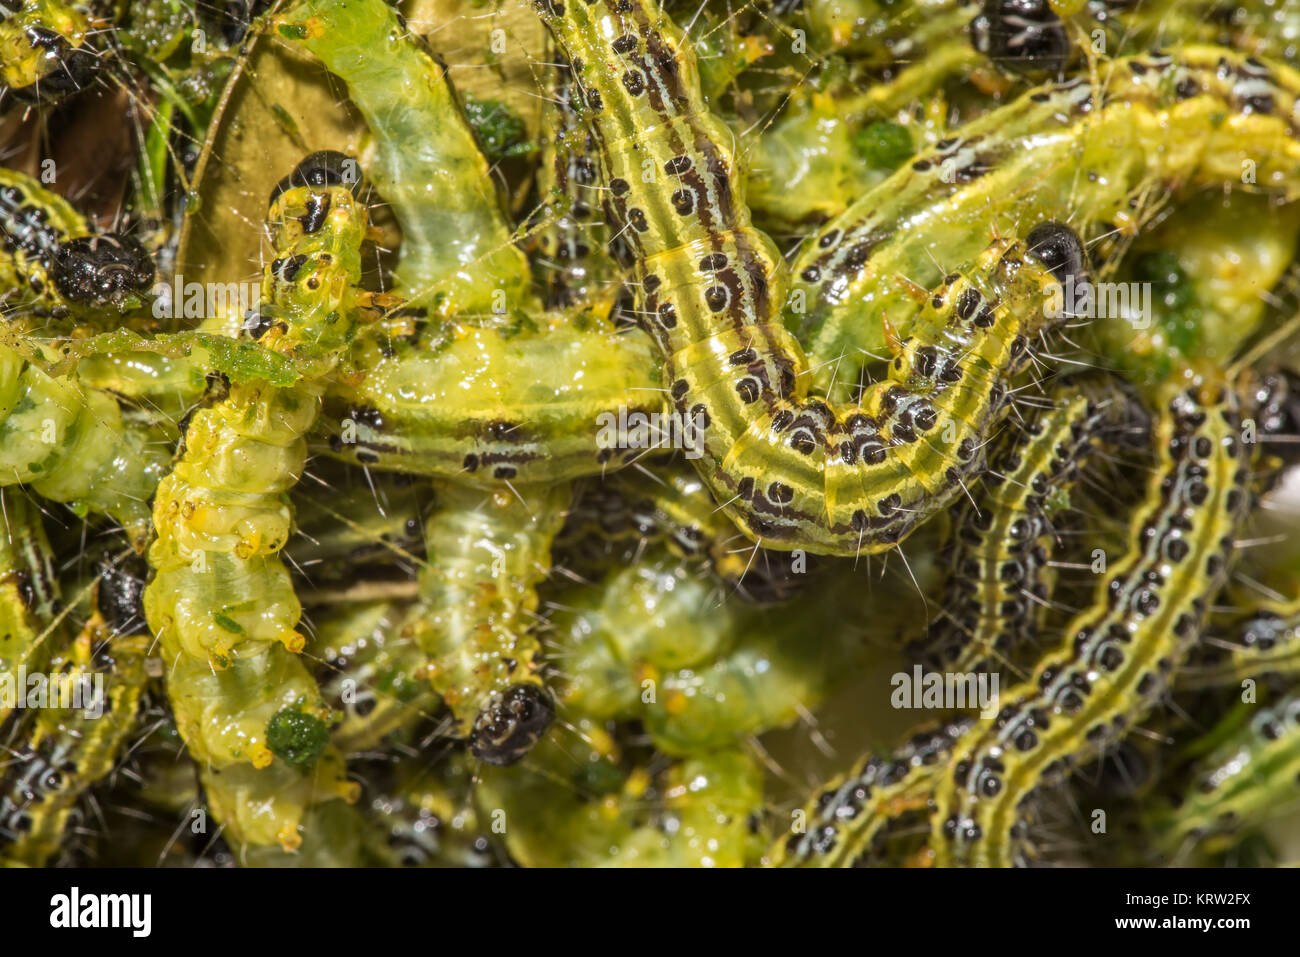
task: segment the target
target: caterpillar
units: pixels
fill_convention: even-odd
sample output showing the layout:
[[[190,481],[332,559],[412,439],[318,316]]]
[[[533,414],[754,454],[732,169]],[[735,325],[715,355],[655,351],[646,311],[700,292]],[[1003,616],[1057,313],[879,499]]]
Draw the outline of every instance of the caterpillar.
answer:
[[[1224,651],[1203,646],[1176,680],[1179,691],[1238,685],[1246,679],[1275,674],[1291,677],[1300,667],[1300,603],[1264,601],[1251,612],[1240,617],[1229,635],[1220,637],[1221,642],[1226,638],[1230,644],[1230,650]]]
[[[60,606],[60,594],[52,563],[53,552],[36,507],[20,490],[0,489],[0,512],[5,526],[0,531],[0,727],[5,722],[17,700],[10,697],[26,693],[26,681],[20,679],[20,667],[31,673],[40,672],[50,654],[53,620]]]
[[[915,831],[928,813],[938,776],[943,774],[956,745],[973,727],[975,718],[959,717],[914,732],[900,747],[883,757],[873,754],[860,759],[851,772],[825,785],[804,807],[795,830],[772,847],[764,863],[774,867],[897,866],[904,862],[899,849],[890,845],[900,832]]]
[[[570,720],[577,715],[597,720],[639,720],[655,746],[669,755],[693,755],[736,745],[745,736],[789,724],[831,692],[839,679],[861,663],[863,630],[858,622],[871,618],[881,627],[902,626],[902,619],[913,611],[906,603],[877,600],[854,583],[851,572],[826,570],[776,608],[734,600],[719,602],[715,587],[663,550],[652,547],[629,568],[616,564],[599,582],[554,596],[547,635],[556,664],[559,711]],[[842,598],[856,588],[857,599],[832,606],[831,595]],[[806,647],[810,632],[820,636],[816,649]]]
[[[1014,234],[1027,222],[1059,219],[1088,236],[1097,223],[1132,234],[1141,223],[1150,186],[1158,182],[1186,187],[1240,183],[1244,158],[1258,163],[1257,186],[1293,197],[1297,146],[1290,120],[1300,82],[1291,68],[1266,65],[1220,47],[1188,47],[1176,53],[1154,52],[1103,64],[1096,87],[1080,76],[1039,87],[969,123],[862,196],[804,243],[790,268],[795,278],[786,319],[819,365],[812,375],[812,388],[826,389],[839,382],[837,396],[856,390],[867,355],[880,355],[887,346],[879,325],[863,318],[881,312],[905,335],[919,306],[910,285],[930,286],[943,271],[937,263],[968,262],[989,228]],[[940,248],[930,228],[900,229],[900,224],[945,223]],[[1183,143],[1179,150],[1144,150],[1136,143]],[[1230,125],[1211,122],[1220,113],[1237,118]]]
[[[340,760],[326,744],[328,710],[311,675],[296,656],[306,641],[296,630],[301,607],[279,553],[290,533],[290,516],[283,498],[302,472],[306,452],[304,436],[316,417],[323,385],[318,377],[284,389],[262,381],[231,385],[225,398],[193,414],[174,470],[160,482],[154,503],[155,540],[147,553],[155,574],[143,596],[146,615],[170,669],[168,689],[183,739],[204,768],[204,786],[213,811],[242,843],[300,846],[299,821],[317,791],[355,801],[356,789],[345,782]],[[279,254],[265,269],[259,343],[327,373],[350,341],[362,308],[356,288],[361,273],[360,250],[369,225],[358,182],[344,185],[350,159],[334,152],[308,155],[274,191],[268,216]],[[274,813],[258,810],[268,800]]]
[[[278,36],[301,44],[348,84],[350,95],[376,137],[376,152],[368,171],[379,192],[393,206],[402,229],[401,259],[396,276],[398,288],[414,306],[433,310],[435,315],[492,315],[529,311],[534,303],[526,258],[515,246],[496,197],[487,164],[462,113],[443,66],[390,6],[378,0],[342,5],[317,0],[303,0],[273,18]],[[392,90],[408,90],[402,111],[391,109]]]
[[[1145,714],[1199,635],[1215,593],[1225,581],[1234,534],[1250,504],[1247,468],[1243,461],[1239,397],[1231,386],[1213,380],[1177,381],[1164,390],[1153,435],[1159,458],[1126,555],[1108,570],[1091,605],[1065,627],[1062,646],[1038,662],[1033,677],[1004,694],[996,718],[982,720],[956,744],[947,773],[935,790],[930,839],[934,863],[989,865],[1024,862],[1032,856],[1026,832],[1036,789],[1055,781],[1116,739]]]
[[[543,488],[521,487],[517,493],[491,492],[448,482],[437,487],[439,505],[426,522],[425,539],[428,561],[420,574],[420,602],[407,628],[430,659],[426,670],[432,685],[452,714],[452,735],[468,739],[472,754],[488,764],[507,765],[519,760],[544,733],[554,717],[554,705],[542,677],[542,650],[533,628],[538,600],[536,588],[549,569],[551,542],[562,526],[571,490],[564,484]]]
[[[1025,425],[1023,438],[1017,434],[992,463],[982,479],[986,492],[957,519],[941,616],[930,623],[925,639],[914,646],[912,654],[923,659],[932,670],[965,673],[1001,671],[1036,641],[1050,592],[1049,554],[1055,538],[1052,517],[1068,506],[1068,494],[1107,414],[1094,398],[1077,392],[1078,385],[1066,385],[1049,395],[1050,406]]]
[[[0,258],[0,294],[7,309],[35,305],[55,315],[116,305],[120,311],[138,306],[145,291],[153,284],[155,269],[151,256],[137,240],[123,233],[94,234],[86,220],[63,198],[47,190],[30,177],[15,170],[0,168],[0,238],[3,242],[3,254]]]
[[[1172,864],[1212,852],[1274,816],[1281,816],[1295,801],[1295,781],[1300,771],[1300,747],[1296,746],[1300,728],[1300,697],[1293,690],[1272,704],[1261,706],[1238,728],[1238,714],[1231,714],[1205,736],[1207,741],[1219,741],[1209,752],[1194,762],[1186,772],[1186,789],[1171,798],[1155,802],[1142,816],[1156,848]]]
[[[960,493],[962,479],[978,470],[983,437],[1003,405],[1009,376],[1026,358],[1027,340],[1048,326],[1040,308],[1054,274],[1026,258],[1022,245],[996,239],[968,275],[952,274],[934,293],[890,368],[890,379],[869,389],[856,406],[835,409],[807,392],[806,359],[776,315],[784,296],[784,264],[767,238],[752,227],[725,132],[701,102],[692,53],[680,46],[680,36],[641,4],[621,20],[582,6],[555,7],[538,7],[566,55],[585,64],[579,73],[618,218],[625,223],[635,252],[639,310],[664,356],[664,376],[678,412],[705,421],[704,453],[695,465],[742,529],[773,547],[845,555],[893,549],[921,521]],[[1065,257],[1057,271],[1081,267],[1082,249],[1073,233],[1059,225],[1029,237]],[[642,163],[677,179],[681,187],[665,198],[639,175]],[[940,442],[923,436],[935,429],[953,433]],[[636,34],[621,32],[630,20],[636,22]],[[602,39],[613,35],[626,54]],[[656,130],[636,142],[639,128]]]
[[[5,762],[8,770],[0,784],[0,858],[7,863],[40,866],[57,851],[78,798],[87,788],[108,774],[134,729],[146,679],[145,661],[151,639],[146,635],[125,635],[109,638],[102,619],[93,617],[66,653],[51,660],[51,681],[59,683],[68,697],[79,684],[85,696],[63,698],[81,707],[40,708],[30,719],[26,736]]]
[[[10,0],[10,4],[0,7],[0,86],[19,102],[50,104],[85,89],[94,82],[100,70],[101,55],[90,42],[93,26],[83,7],[58,0]]]

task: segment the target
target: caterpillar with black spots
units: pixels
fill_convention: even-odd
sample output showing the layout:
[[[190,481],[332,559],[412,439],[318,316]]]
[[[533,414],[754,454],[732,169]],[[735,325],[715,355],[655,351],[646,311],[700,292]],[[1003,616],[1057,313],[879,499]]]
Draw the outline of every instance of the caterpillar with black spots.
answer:
[[[30,673],[39,673],[50,655],[55,616],[60,606],[60,592],[53,566],[53,551],[41,521],[39,509],[20,489],[0,489],[0,513],[3,517],[3,526],[0,530],[0,728],[11,713],[16,700],[13,696],[25,693],[26,682],[20,680],[20,667]]]
[[[1192,46],[1173,52],[1156,51],[1102,63],[1095,85],[1082,75],[1043,85],[978,118],[915,157],[877,187],[865,193],[803,243],[790,269],[795,277],[786,319],[817,363],[810,387],[848,396],[857,388],[869,356],[883,354],[889,339],[870,317],[884,313],[901,336],[909,333],[920,305],[912,286],[930,287],[943,273],[945,263],[969,262],[990,229],[1015,235],[1027,224],[1049,219],[1068,223],[1089,241],[1097,231],[1136,234],[1161,184],[1179,190],[1240,185],[1245,161],[1255,162],[1255,187],[1291,199],[1300,191],[1300,146],[1295,133],[1295,110],[1300,74],[1285,65],[1266,64],[1222,47]],[[1179,149],[1144,149],[1150,143],[1180,143]]]
[[[924,639],[915,643],[912,652],[935,671],[971,673],[1004,671],[1036,642],[1051,592],[1050,553],[1057,539],[1052,517],[1069,508],[1069,490],[1076,480],[1107,414],[1103,406],[1073,383],[1048,395],[1049,406],[1012,434],[981,480],[984,491],[958,516],[948,559],[950,571],[939,618],[932,621]]]
[[[1134,518],[1128,552],[1110,567],[1097,588],[1093,604],[1065,626],[1062,645],[1039,661],[1031,678],[1002,695],[996,717],[979,721],[956,745],[947,772],[936,788],[929,832],[934,864],[992,866],[1029,862],[1034,854],[1028,835],[1036,789],[1057,782],[1131,729],[1153,706],[1203,629],[1214,597],[1227,578],[1234,537],[1250,506],[1248,454],[1243,443],[1240,399],[1233,385],[1212,374],[1206,377],[1177,379],[1162,391],[1153,432],[1158,458],[1144,502]]]
[[[1203,737],[1213,747],[1193,762],[1180,777],[1180,793],[1161,797],[1144,810],[1143,821],[1157,850],[1168,863],[1185,864],[1232,845],[1244,834],[1288,812],[1296,803],[1295,783],[1300,773],[1300,694],[1293,690],[1272,703],[1238,707]]]
[[[0,89],[18,102],[51,105],[90,86],[100,73],[102,55],[90,41],[96,26],[84,5],[55,0],[8,0],[0,9]]]
[[[638,311],[664,357],[664,377],[678,412],[704,422],[703,454],[694,464],[738,525],[770,547],[844,555],[893,549],[921,522],[960,494],[964,479],[979,472],[987,431],[1004,410],[1010,377],[1027,359],[1028,341],[1051,326],[1041,307],[1057,278],[1013,240],[996,239],[965,273],[953,273],[933,292],[890,366],[889,378],[867,389],[859,403],[835,408],[808,392],[807,359],[778,316],[786,297],[786,266],[769,239],[751,225],[729,133],[702,102],[693,54],[675,27],[650,4],[542,4],[537,8],[573,66],[601,152],[605,182],[634,253]],[[1062,279],[1082,268],[1082,246],[1064,226],[1029,237],[1053,259]],[[641,170],[652,167],[667,184],[647,183]]]

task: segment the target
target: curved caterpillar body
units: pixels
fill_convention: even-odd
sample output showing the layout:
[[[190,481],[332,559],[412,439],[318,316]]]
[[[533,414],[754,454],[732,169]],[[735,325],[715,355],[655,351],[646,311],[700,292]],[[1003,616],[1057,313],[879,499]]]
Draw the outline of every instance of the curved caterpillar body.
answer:
[[[43,708],[29,718],[27,738],[5,760],[6,771],[0,784],[0,861],[38,866],[57,851],[79,795],[110,772],[134,728],[146,681],[145,661],[151,640],[147,635],[126,635],[108,639],[102,620],[92,620],[63,661],[54,659],[51,680],[60,682],[70,695],[74,684],[82,685],[81,707]],[[103,686],[91,681],[97,677]]]
[[[1096,227],[1136,232],[1151,185],[1161,183],[1182,188],[1241,183],[1243,158],[1258,162],[1257,185],[1290,197],[1297,194],[1300,144],[1296,139],[1294,112],[1300,77],[1287,66],[1268,66],[1220,47],[1190,47],[1174,53],[1154,52],[1106,63],[1096,87],[1080,76],[1043,86],[969,123],[862,196],[805,243],[791,268],[796,278],[787,317],[818,366],[812,377],[813,388],[828,388],[833,377],[847,391],[857,386],[865,355],[880,354],[886,341],[869,317],[882,310],[902,334],[909,332],[918,305],[897,277],[928,287],[942,274],[942,264],[968,262],[991,227],[1012,234],[1043,218],[1068,222],[1088,238]],[[1148,143],[1179,143],[1179,149],[1143,149]],[[1220,114],[1233,119],[1228,124],[1211,122]]]
[[[1214,595],[1225,581],[1234,535],[1250,503],[1237,394],[1226,385],[1202,382],[1186,389],[1185,384],[1166,389],[1153,437],[1160,457],[1127,554],[1108,571],[1092,605],[1065,627],[1063,646],[1040,661],[1032,678],[1005,693],[996,718],[982,720],[956,744],[949,771],[936,789],[930,844],[937,864],[997,865],[1025,861],[1030,855],[1026,832],[1036,788],[1057,781],[1118,738],[1149,710],[1200,633]]]
[[[752,227],[728,133],[702,103],[693,55],[675,28],[648,3],[540,5],[541,15],[578,71],[614,205],[635,253],[639,312],[664,356],[664,376],[678,412],[703,422],[704,454],[695,464],[741,528],[772,547],[844,555],[892,549],[919,523],[960,493],[962,479],[978,471],[986,431],[1002,409],[1010,376],[1026,358],[1028,338],[1048,327],[1041,308],[1053,278],[1014,242],[996,239],[967,275],[953,274],[935,291],[891,366],[888,380],[871,387],[857,405],[835,408],[808,394],[807,362],[777,316],[785,297],[785,264],[768,238]],[[652,167],[677,190],[646,183],[641,169]]]
[[[154,505],[155,540],[148,554],[156,575],[145,591],[145,611],[169,667],[168,691],[182,736],[194,757],[207,764],[203,782],[214,812],[240,842],[298,847],[301,817],[317,792],[355,800],[356,790],[345,783],[340,760],[326,745],[326,708],[313,678],[295,655],[306,643],[296,630],[301,607],[279,553],[289,536],[291,520],[284,496],[302,474],[306,452],[305,436],[316,417],[323,385],[318,377],[284,389],[259,380],[230,386],[227,396],[192,416],[178,462],[159,486]],[[269,215],[278,254],[265,271],[260,343],[327,374],[351,339],[359,316],[360,249],[368,227],[367,209],[345,182],[346,156],[314,153],[275,189]],[[258,810],[268,800],[273,813]]]
[[[1024,427],[1024,440],[1012,443],[992,462],[982,481],[986,492],[957,518],[942,616],[931,623],[924,643],[916,650],[933,670],[961,673],[1001,670],[1035,640],[1050,592],[1049,552],[1055,539],[1051,516],[1068,506],[1068,491],[1090,449],[1105,413],[1094,399],[1071,391],[1053,396],[1060,403],[1040,414]]]
[[[299,41],[348,84],[351,97],[376,135],[376,153],[368,174],[400,220],[403,236],[397,289],[414,304],[442,315],[478,313],[488,317],[526,311],[533,303],[528,266],[522,251],[514,247],[486,161],[460,109],[442,64],[388,4],[373,2],[343,5],[325,0],[301,0],[274,20],[281,37]],[[401,110],[392,110],[390,98],[394,89],[408,91]]]
[[[1228,843],[1232,836],[1262,825],[1272,817],[1284,815],[1297,801],[1296,780],[1300,773],[1300,695],[1293,691],[1273,704],[1264,706],[1190,767],[1186,790],[1171,802],[1161,802],[1145,813],[1146,822],[1154,833],[1156,846],[1176,864]],[[1206,736],[1212,740],[1222,736],[1217,727]],[[1233,721],[1231,714],[1225,724]]]
[[[428,561],[420,576],[421,604],[417,606],[410,628],[430,659],[427,669],[432,685],[452,712],[454,736],[468,738],[473,755],[490,764],[505,765],[519,760],[543,734],[554,718],[554,705],[544,683],[542,649],[534,630],[538,600],[536,589],[549,570],[551,542],[562,526],[571,493],[568,485],[521,489],[517,494],[489,492],[448,483],[438,487],[439,506],[426,522],[425,537]]]
[[[899,832],[910,828],[914,833],[927,816],[937,778],[943,774],[957,742],[974,726],[975,718],[961,717],[912,734],[904,744],[886,757],[871,755],[861,759],[851,773],[825,786],[804,808],[800,829],[778,842],[769,854],[768,865],[788,867],[837,867],[896,866],[902,863],[889,843]]]
[[[9,694],[26,694],[26,682],[19,682],[20,665],[30,673],[40,672],[50,653],[49,632],[59,605],[59,591],[52,564],[52,551],[37,508],[20,490],[0,490],[0,515],[4,519],[0,532],[0,693],[0,728],[11,712]]]
[[[90,20],[77,5],[58,0],[10,0],[11,6],[0,7],[0,89],[5,89],[19,102],[51,104],[92,84],[100,70],[100,55],[89,42],[92,29]]]

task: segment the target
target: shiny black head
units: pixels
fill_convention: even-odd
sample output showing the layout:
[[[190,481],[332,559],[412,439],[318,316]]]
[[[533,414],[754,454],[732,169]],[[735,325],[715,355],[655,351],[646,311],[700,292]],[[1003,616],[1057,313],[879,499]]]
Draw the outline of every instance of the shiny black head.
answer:
[[[508,766],[520,760],[540,739],[555,717],[554,703],[545,688],[533,685],[514,685],[496,697],[477,715],[470,738],[470,749],[475,756],[486,763],[497,766]]]
[[[1083,242],[1074,230],[1063,224],[1049,221],[1040,224],[1032,229],[1026,238],[1028,252],[1046,267],[1058,281],[1064,283],[1069,277],[1082,278],[1086,272],[1087,258]]]
[[[155,273],[154,263],[148,252],[135,240],[122,234],[105,234],[75,238],[59,244],[51,265],[51,278],[58,293],[68,302],[98,304],[118,302],[127,296],[144,292],[152,285]]]
[[[131,553],[124,559],[114,562],[105,561],[100,568],[97,598],[97,608],[115,635],[125,635],[142,633],[148,631],[143,605],[143,596],[148,574],[148,567],[143,558]]]
[[[272,203],[286,190],[298,187],[322,187],[342,185],[350,188],[354,195],[358,193],[361,183],[361,167],[356,159],[344,153],[333,150],[324,150],[311,153],[299,163],[290,174],[280,181],[273,190],[270,199]]]
[[[1046,0],[985,0],[981,13],[969,24],[973,45],[977,51],[988,56],[1000,67],[1019,74],[1037,75],[1062,73],[1070,55],[1070,42],[1066,28]]]
[[[84,89],[94,81],[100,69],[101,61],[97,52],[86,46],[74,47],[63,37],[45,28],[33,26],[27,29],[27,39],[33,49],[41,51],[41,60],[45,69],[38,81],[25,87],[11,89],[12,95],[21,102],[52,104]]]

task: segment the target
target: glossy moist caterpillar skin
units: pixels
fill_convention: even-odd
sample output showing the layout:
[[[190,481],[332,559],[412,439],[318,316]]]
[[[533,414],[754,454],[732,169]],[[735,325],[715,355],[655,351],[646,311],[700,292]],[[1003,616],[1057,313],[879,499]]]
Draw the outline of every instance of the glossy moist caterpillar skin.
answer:
[[[844,555],[892,549],[920,522],[960,494],[962,480],[979,470],[986,431],[1002,410],[1010,377],[1026,359],[1028,339],[1049,327],[1041,308],[1053,277],[1012,241],[996,240],[965,273],[950,274],[934,292],[891,365],[888,379],[869,388],[858,405],[835,408],[808,394],[807,361],[778,315],[786,297],[786,266],[769,239],[751,225],[730,135],[702,102],[693,54],[673,25],[646,3],[538,4],[538,9],[574,68],[600,148],[606,183],[634,254],[638,312],[664,356],[664,377],[678,412],[704,422],[704,455],[695,464],[739,526],[771,547]],[[652,166],[656,175],[653,184],[640,174]]]
[[[1062,647],[1040,660],[1031,679],[1003,694],[996,718],[983,720],[957,742],[950,766],[936,790],[931,826],[931,846],[936,864],[990,866],[1024,862],[1033,855],[1027,832],[1036,788],[1056,782],[1124,734],[1151,709],[1202,630],[1213,598],[1226,579],[1235,535],[1250,505],[1249,470],[1237,394],[1229,384],[1213,380],[1178,384],[1164,390],[1153,435],[1159,459],[1141,512],[1135,518],[1129,552],[1109,568],[1091,606],[1065,627]]]

